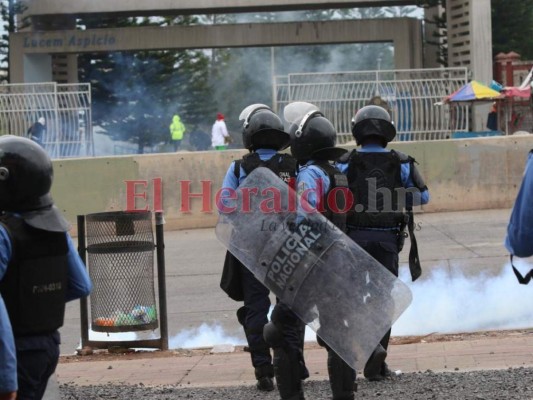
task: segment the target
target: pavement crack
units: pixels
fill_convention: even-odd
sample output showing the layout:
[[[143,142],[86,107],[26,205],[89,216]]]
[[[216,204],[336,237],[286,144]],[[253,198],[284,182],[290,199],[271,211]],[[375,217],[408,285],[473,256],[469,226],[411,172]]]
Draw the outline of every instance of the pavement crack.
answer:
[[[470,247],[467,246],[455,239],[452,235],[445,231],[441,229],[436,225],[431,223],[432,222],[425,221],[425,224],[429,225],[437,231],[452,241],[478,257],[482,255],[482,254],[477,252]]]
[[[183,383],[183,382],[196,367],[202,362],[205,357],[205,355],[201,355],[198,361],[190,368],[187,371],[183,376],[182,378],[178,380],[177,384],[180,385]]]

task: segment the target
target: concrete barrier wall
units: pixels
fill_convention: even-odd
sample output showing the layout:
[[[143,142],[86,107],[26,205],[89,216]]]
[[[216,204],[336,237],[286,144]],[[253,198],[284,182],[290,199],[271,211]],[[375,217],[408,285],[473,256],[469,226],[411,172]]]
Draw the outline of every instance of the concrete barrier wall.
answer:
[[[78,215],[108,211],[120,211],[129,208],[154,210],[161,207],[165,212],[166,229],[184,229],[212,227],[216,224],[217,214],[214,204],[214,199],[230,163],[246,154],[245,150],[225,151],[191,152],[59,160],[54,161],[55,178],[52,193],[57,206],[64,212],[68,220],[74,225]],[[527,154],[533,147],[533,135],[521,136],[499,137],[440,141],[394,143],[391,147],[411,155],[415,158],[430,190],[431,202],[423,208],[426,212],[455,211],[512,207],[520,183]]]

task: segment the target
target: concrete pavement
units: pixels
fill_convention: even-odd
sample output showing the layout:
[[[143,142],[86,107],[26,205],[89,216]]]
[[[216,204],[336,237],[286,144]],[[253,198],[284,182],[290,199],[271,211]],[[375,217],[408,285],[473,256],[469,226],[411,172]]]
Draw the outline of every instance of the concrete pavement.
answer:
[[[171,353],[164,357],[140,358],[126,355],[119,359],[112,359],[97,361],[72,361],[60,363],[57,369],[57,380],[61,383],[71,383],[79,385],[120,384],[143,384],[147,386],[168,385],[179,385],[183,387],[201,387],[254,385],[255,379],[248,352],[237,351],[232,353],[212,354],[195,354]],[[500,369],[524,367],[533,367],[533,330],[520,332],[510,332],[506,335],[457,341],[390,345],[387,361],[392,370],[402,373],[431,370],[437,372],[451,372],[488,369]],[[307,343],[304,353],[311,380],[327,380],[327,354],[325,350],[314,344]]]

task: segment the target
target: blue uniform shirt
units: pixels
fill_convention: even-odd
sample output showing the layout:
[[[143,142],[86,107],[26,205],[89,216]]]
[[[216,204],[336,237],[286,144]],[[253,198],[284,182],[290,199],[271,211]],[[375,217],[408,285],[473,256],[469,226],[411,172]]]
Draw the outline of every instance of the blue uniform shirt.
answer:
[[[307,201],[313,210],[316,210],[319,204],[329,190],[330,184],[330,180],[328,174],[326,173],[311,160],[299,168],[296,181],[298,195],[303,197]],[[317,194],[321,196],[317,198]],[[301,203],[298,204],[301,208]]]
[[[426,188],[425,190],[417,192],[407,192],[408,196],[406,200],[412,204],[410,205],[416,206],[426,204],[428,203],[430,198],[429,192]],[[415,187],[414,183],[411,178],[411,168],[410,163],[401,163],[401,180],[405,188],[413,188]],[[377,145],[370,145],[362,146],[357,152],[390,152],[390,150]],[[337,163],[336,165],[342,173],[346,174],[348,169],[348,163]]]
[[[511,215],[507,229],[507,236],[505,240],[505,246],[510,253],[518,257],[528,257],[533,255],[533,153],[530,153],[526,164],[523,178]]]
[[[0,393],[5,392],[17,391],[17,372],[14,340],[9,319],[5,305],[3,300],[0,295]],[[68,249],[68,280],[66,297],[66,301],[74,300],[86,296],[90,293],[92,286],[84,264],[80,258],[69,235],[65,233],[67,235]],[[0,225],[0,280],[2,279],[6,271],[12,255],[12,248],[11,241],[7,232],[4,227]]]
[[[240,173],[238,180],[235,174],[235,160],[230,165],[227,171],[223,181],[222,187],[220,191],[221,199],[217,206],[219,211],[227,207],[231,207],[235,202],[224,197],[230,196],[230,192],[235,191],[239,186],[243,182],[247,175],[241,165],[240,168]],[[255,151],[259,156],[262,161],[266,161],[273,157],[273,156],[277,154],[277,151],[270,149],[258,149]]]

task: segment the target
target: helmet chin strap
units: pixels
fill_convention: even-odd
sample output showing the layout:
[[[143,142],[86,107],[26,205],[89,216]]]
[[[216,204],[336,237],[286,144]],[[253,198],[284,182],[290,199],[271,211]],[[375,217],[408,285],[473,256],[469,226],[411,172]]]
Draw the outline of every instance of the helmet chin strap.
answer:
[[[0,181],[4,181],[8,179],[10,174],[8,168],[4,167],[0,167]]]
[[[295,137],[299,138],[302,134],[305,126],[307,122],[311,117],[318,116],[324,116],[321,112],[317,110],[313,110],[305,114],[300,123],[297,130],[295,132]]]
[[[271,111],[271,109],[267,106],[260,104],[258,104],[257,107],[252,109],[245,118],[243,124],[243,129],[245,129],[249,126],[250,122],[250,118],[251,118],[253,114],[259,110],[265,109]]]

